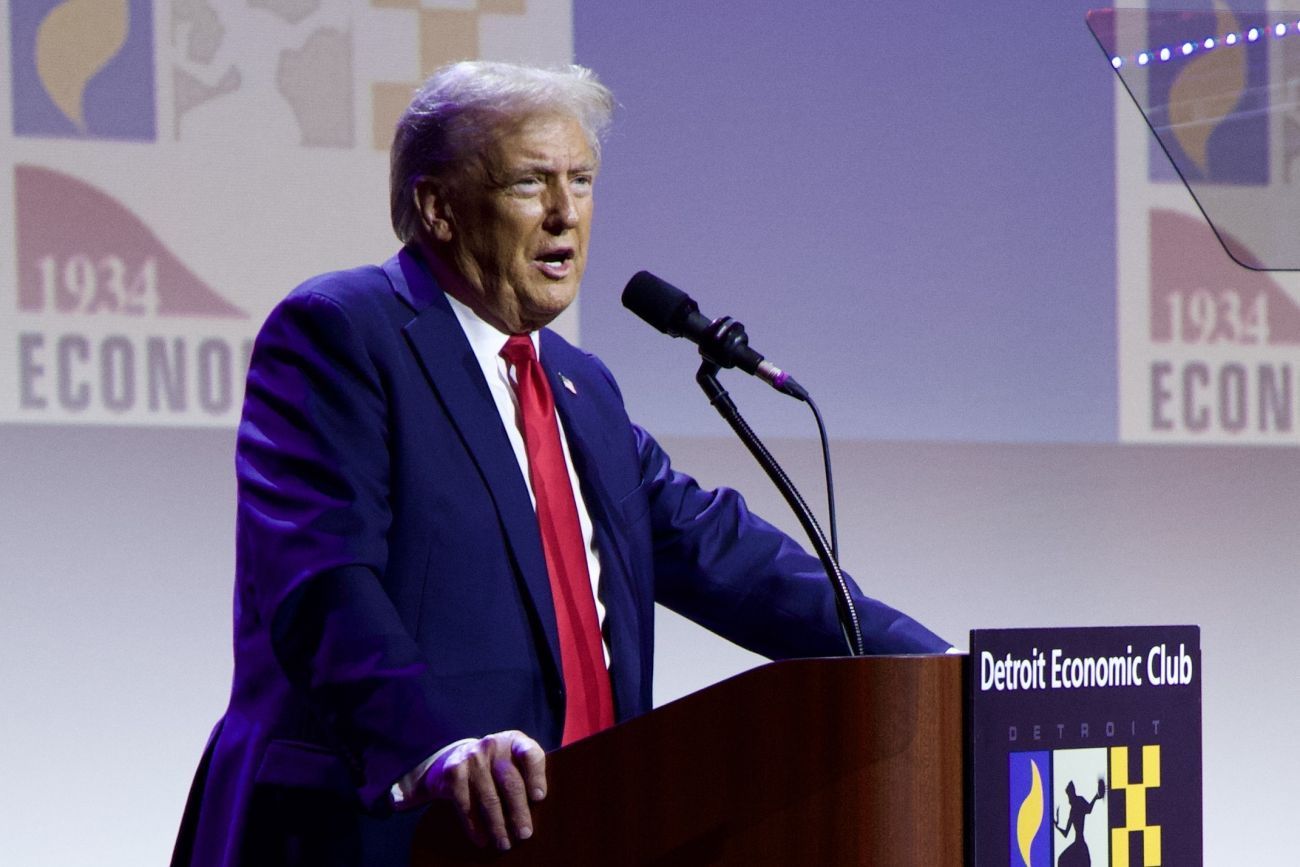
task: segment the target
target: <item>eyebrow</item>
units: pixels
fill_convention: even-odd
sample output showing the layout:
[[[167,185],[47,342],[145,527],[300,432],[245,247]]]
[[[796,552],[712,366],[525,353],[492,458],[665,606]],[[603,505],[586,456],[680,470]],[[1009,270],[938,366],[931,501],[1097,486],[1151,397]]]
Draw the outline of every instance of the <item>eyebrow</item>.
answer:
[[[543,161],[523,161],[518,164],[506,167],[510,173],[522,172],[552,174],[559,174],[558,170],[553,164]],[[575,163],[569,170],[568,174],[592,173],[598,169],[599,162],[594,160],[590,162]]]

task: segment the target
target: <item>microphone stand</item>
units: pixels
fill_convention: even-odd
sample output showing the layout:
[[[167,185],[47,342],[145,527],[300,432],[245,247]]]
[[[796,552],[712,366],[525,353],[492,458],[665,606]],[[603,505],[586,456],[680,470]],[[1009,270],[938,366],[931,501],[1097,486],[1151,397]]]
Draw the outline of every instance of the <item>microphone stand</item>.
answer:
[[[704,358],[695,378],[710,402],[734,431],[765,471],[792,509],[806,532],[815,549],[833,589],[839,622],[850,656],[864,656],[865,650],[858,615],[852,601],[847,582],[816,519],[788,476],[741,415],[733,400],[717,379],[721,367],[706,354],[706,347],[701,345],[701,354]],[[727,336],[734,340],[736,322],[714,322],[718,338],[731,331]]]

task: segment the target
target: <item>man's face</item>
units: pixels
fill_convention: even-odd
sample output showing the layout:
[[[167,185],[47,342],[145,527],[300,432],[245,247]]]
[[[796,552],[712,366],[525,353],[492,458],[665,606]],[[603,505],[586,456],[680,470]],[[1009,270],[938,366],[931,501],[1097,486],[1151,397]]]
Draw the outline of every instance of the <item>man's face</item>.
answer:
[[[530,331],[549,323],[575,299],[585,266],[593,207],[592,189],[598,161],[578,120],[565,114],[538,114],[502,126],[479,159],[446,195],[444,232],[435,227],[432,233],[448,263],[464,278],[474,306],[494,324],[513,334]]]

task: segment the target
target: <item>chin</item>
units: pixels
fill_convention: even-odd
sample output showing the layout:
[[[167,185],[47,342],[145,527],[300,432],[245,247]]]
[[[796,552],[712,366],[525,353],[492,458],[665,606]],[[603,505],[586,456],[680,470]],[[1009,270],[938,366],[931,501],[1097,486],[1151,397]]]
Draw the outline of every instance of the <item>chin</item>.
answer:
[[[535,312],[553,318],[561,313],[571,305],[577,296],[577,285],[570,286],[561,284],[561,285],[547,287],[548,291],[534,295],[535,304],[532,306]]]

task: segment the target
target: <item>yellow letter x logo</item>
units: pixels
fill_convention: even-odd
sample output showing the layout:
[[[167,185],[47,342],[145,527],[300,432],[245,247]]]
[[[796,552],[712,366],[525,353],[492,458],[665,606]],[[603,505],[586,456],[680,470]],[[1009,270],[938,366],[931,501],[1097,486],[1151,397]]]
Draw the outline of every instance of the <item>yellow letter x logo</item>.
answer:
[[[1143,867],[1159,867],[1161,863],[1161,826],[1147,824],[1147,791],[1160,786],[1160,745],[1144,745],[1142,749],[1142,780],[1130,783],[1128,747],[1112,747],[1110,764],[1111,790],[1125,792],[1125,825],[1111,829],[1111,854],[1113,867],[1130,867],[1129,852],[1131,835],[1138,832],[1142,833]]]

